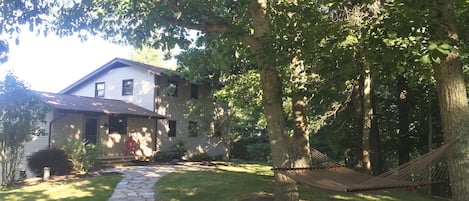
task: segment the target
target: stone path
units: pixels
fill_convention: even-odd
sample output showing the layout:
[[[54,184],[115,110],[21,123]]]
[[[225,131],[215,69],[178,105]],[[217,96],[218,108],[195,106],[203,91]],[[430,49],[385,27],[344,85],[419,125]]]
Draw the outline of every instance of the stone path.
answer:
[[[155,201],[155,195],[154,184],[163,176],[168,173],[173,172],[185,170],[198,170],[198,168],[178,165],[156,165],[152,166],[131,166],[118,168],[104,169],[99,172],[119,172],[124,174],[124,178],[118,183],[109,201]]]

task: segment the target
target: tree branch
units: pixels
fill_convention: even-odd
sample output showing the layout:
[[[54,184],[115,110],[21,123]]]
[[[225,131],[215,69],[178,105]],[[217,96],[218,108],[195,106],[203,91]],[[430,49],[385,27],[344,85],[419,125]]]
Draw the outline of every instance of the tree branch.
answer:
[[[181,13],[188,17],[196,20],[200,22],[199,24],[191,22],[187,20],[181,20],[174,17],[166,16],[160,18],[170,24],[187,28],[201,31],[205,33],[224,33],[229,31],[227,24],[233,24],[228,22],[228,20],[224,19],[214,20],[215,16],[208,16],[195,10],[186,8],[182,8],[173,1],[167,0],[169,1],[158,1],[156,2],[166,7],[171,10],[175,13]]]

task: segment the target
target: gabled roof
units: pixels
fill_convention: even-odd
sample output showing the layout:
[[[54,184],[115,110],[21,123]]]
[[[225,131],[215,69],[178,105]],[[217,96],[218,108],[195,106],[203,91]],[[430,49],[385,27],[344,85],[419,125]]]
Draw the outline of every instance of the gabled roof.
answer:
[[[142,70],[147,71],[147,73],[154,75],[159,75],[166,72],[171,72],[171,70],[166,69],[159,67],[146,64],[126,59],[120,58],[115,58],[82,78],[77,81],[59,92],[59,93],[63,94],[67,94],[83,84],[87,81],[96,77],[112,69],[117,68],[129,66],[142,69]]]
[[[166,118],[161,115],[134,104],[125,102],[120,100],[106,99],[69,95],[53,93],[45,92],[40,92],[34,91],[39,97],[43,101],[48,104],[53,108],[59,110],[77,112],[85,112],[105,114],[112,115],[124,115],[144,117],[151,118]]]

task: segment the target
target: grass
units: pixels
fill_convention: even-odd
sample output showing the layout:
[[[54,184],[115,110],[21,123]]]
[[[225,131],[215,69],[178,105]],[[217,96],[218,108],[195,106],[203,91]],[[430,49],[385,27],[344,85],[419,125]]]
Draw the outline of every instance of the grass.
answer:
[[[72,179],[60,181],[54,181],[44,182],[32,185],[22,185],[9,187],[0,189],[0,200],[17,201],[47,201],[51,200],[74,201],[83,201],[87,200],[104,201],[108,200],[112,193],[117,183],[122,179],[122,175],[106,175],[104,176],[99,176],[87,177],[76,179]]]
[[[242,201],[262,201],[273,200],[274,184],[272,173],[269,166],[256,164],[241,164],[236,167],[228,166],[220,166],[214,170],[195,171],[170,173],[159,180],[156,184],[160,201],[200,201],[211,200],[215,201],[219,200]],[[300,199],[307,201],[436,201],[436,199],[415,192],[404,190],[374,191],[355,193],[351,193],[329,192],[304,186],[300,186]]]

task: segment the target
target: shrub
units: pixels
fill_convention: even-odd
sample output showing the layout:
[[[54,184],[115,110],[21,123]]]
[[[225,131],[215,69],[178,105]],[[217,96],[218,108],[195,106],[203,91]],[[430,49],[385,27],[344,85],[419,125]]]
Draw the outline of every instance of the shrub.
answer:
[[[182,142],[178,142],[178,143],[174,145],[171,149],[171,151],[174,155],[173,154],[174,158],[175,159],[180,159],[186,154],[187,150],[185,147],[184,143]]]
[[[190,161],[196,162],[204,161],[212,161],[213,159],[209,154],[205,153],[199,153],[197,154],[196,154],[192,156],[187,160]]]
[[[97,156],[98,156],[99,152],[97,146],[94,144],[88,143],[85,141],[74,141],[64,146],[64,150],[67,155],[69,160],[71,163],[73,170],[74,170],[80,173],[87,173],[90,168],[95,164]]]
[[[240,139],[236,141],[232,144],[231,154],[231,158],[234,158],[249,161],[267,161],[268,156],[270,156],[270,152],[271,152],[269,147],[270,145],[267,136],[255,136],[253,137],[245,137]],[[262,151],[258,154],[257,151]]]
[[[44,167],[49,167],[52,175],[63,175],[70,174],[72,170],[72,167],[65,152],[65,151],[57,149],[47,149],[45,150],[40,150],[32,154],[27,160],[29,169],[35,174],[39,176],[43,175],[43,171]]]
[[[183,142],[178,142],[178,143],[171,147],[170,151],[160,151],[156,153],[155,157],[155,161],[160,162],[169,162],[175,160],[181,160],[184,155],[186,154],[187,150],[184,145]]]
[[[246,149],[249,155],[249,159],[251,160],[258,161],[266,162],[270,160],[271,159],[271,155],[270,144],[266,143],[254,143],[256,144],[251,144],[246,146]]]
[[[155,161],[160,162],[169,162],[174,158],[172,157],[170,152],[162,151],[158,151],[155,156]]]

